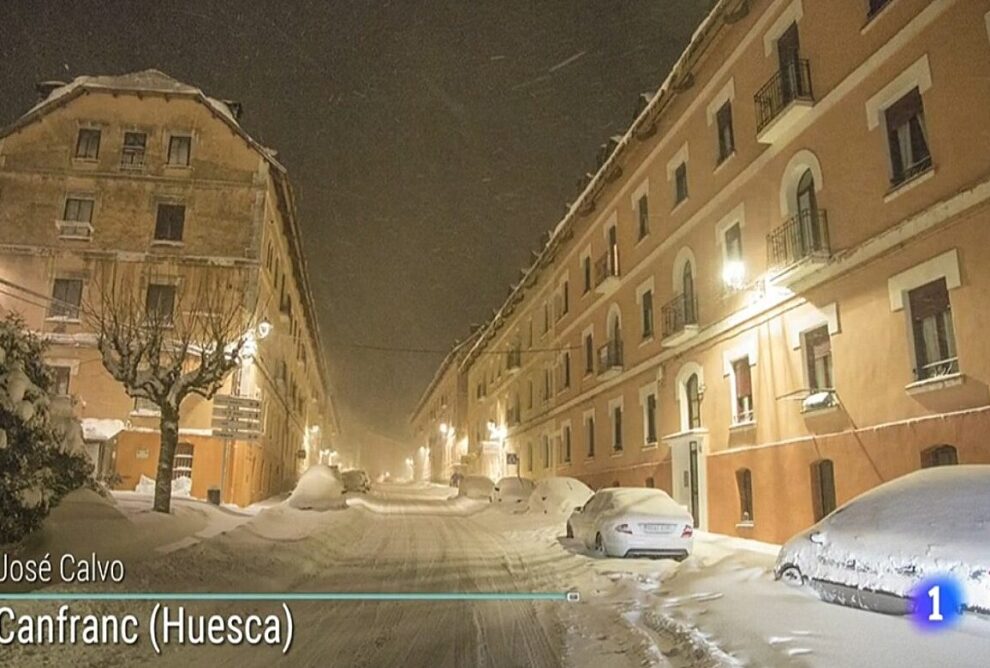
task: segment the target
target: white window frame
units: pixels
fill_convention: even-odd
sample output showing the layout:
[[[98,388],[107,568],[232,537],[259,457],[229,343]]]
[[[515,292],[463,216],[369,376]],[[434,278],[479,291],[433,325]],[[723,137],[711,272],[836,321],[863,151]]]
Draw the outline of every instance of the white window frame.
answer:
[[[569,465],[574,460],[574,438],[573,431],[570,420],[566,420],[559,423],[558,428],[558,436],[560,440],[560,466]],[[564,456],[564,448],[565,440],[564,436],[565,430],[569,433],[570,443],[569,455],[565,460]]]
[[[595,409],[591,408],[582,413],[582,421],[584,448],[585,456],[586,460],[591,460],[598,456],[599,449],[599,445],[597,437],[597,423],[595,415]],[[594,454],[589,455],[588,450],[588,425],[589,421],[593,423]]]
[[[621,445],[623,449],[616,449],[617,442],[615,436],[616,432],[615,413],[616,407],[620,410],[624,421],[625,416],[624,405],[624,397],[621,395],[612,399],[608,403],[608,407],[610,430],[610,444],[611,448],[610,452],[614,457],[624,453],[627,442],[627,435],[625,434],[624,425],[620,424],[623,439]]]
[[[726,102],[734,103],[735,93],[734,77],[730,77],[729,79],[715,95],[706,107],[706,120],[708,126],[712,126],[715,121],[715,117],[719,110],[723,107]]]
[[[698,378],[699,394],[705,394],[704,368],[698,363],[691,361],[683,364],[679,369],[674,387],[675,399],[678,405],[680,421],[679,424],[679,429],[682,434],[692,430],[689,424],[688,413],[688,401],[686,389],[686,383],[692,374],[696,374]]]
[[[799,23],[803,15],[803,8],[801,0],[793,0],[781,13],[778,17],[769,27],[763,37],[764,50],[765,56],[768,58],[772,56],[776,57],[778,40],[789,27],[793,23]]]
[[[650,342],[656,337],[657,329],[657,293],[655,287],[655,278],[651,275],[649,278],[639,284],[636,289],[635,296],[638,309],[640,329],[642,327],[643,315],[643,297],[648,292],[652,293],[653,305],[653,316],[652,331],[649,337],[641,337],[641,344]]]
[[[590,244],[581,251],[579,258],[580,282],[582,289],[581,296],[589,295],[594,293],[594,262],[592,256],[592,248]],[[585,284],[585,274],[584,269],[586,260],[588,261],[590,270],[589,273],[588,290],[584,290]]]
[[[594,367],[596,360],[595,340],[594,331],[594,324],[592,323],[582,331],[581,338],[581,351],[582,377],[586,377],[593,376],[595,371]],[[592,367],[590,371],[587,369],[586,348],[586,340],[590,335],[592,343],[591,349],[592,355]]]
[[[630,196],[630,202],[635,229],[635,238],[637,243],[648,237],[652,234],[650,215],[649,215],[651,207],[649,193],[649,178],[644,178],[642,182],[635,188]],[[644,195],[647,199],[647,233],[641,237],[639,233],[639,228],[640,224],[639,217],[639,201]]]

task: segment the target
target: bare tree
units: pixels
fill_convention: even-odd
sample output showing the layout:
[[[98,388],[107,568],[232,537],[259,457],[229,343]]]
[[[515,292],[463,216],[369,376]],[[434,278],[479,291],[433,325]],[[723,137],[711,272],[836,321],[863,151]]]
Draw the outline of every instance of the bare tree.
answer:
[[[97,337],[97,346],[106,370],[122,384],[130,397],[145,400],[156,406],[160,413],[161,445],[156,477],[154,510],[167,513],[170,509],[174,460],[178,444],[180,411],[183,400],[193,393],[210,400],[222,386],[227,375],[240,365],[250,340],[245,309],[242,303],[245,278],[239,270],[225,267],[197,267],[178,272],[156,271],[147,264],[106,262],[96,268],[92,303],[85,310]]]

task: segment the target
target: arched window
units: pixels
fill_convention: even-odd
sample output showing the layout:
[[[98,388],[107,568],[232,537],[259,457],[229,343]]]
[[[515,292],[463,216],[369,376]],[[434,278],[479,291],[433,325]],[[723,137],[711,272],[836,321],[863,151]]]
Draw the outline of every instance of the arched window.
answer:
[[[940,466],[957,465],[958,461],[957,449],[953,445],[943,444],[928,448],[921,453],[921,464],[922,468],[928,468]]]
[[[835,510],[836,504],[834,469],[832,460],[824,459],[812,463],[811,468],[812,487],[814,518],[816,522]]]
[[[697,324],[697,309],[692,265],[691,262],[685,262],[682,272],[682,293],[684,301],[684,324]]]
[[[805,169],[798,182],[796,197],[797,209],[794,213],[796,218],[796,232],[798,248],[801,257],[817,252],[825,250],[827,241],[822,220],[822,215],[817,205],[816,186],[812,169]]]
[[[697,429],[701,427],[699,380],[697,374],[691,374],[685,384],[685,390],[687,406],[687,420],[689,429]]]
[[[752,523],[754,518],[753,509],[752,475],[750,469],[743,468],[736,471],[736,478],[740,504],[740,523]]]

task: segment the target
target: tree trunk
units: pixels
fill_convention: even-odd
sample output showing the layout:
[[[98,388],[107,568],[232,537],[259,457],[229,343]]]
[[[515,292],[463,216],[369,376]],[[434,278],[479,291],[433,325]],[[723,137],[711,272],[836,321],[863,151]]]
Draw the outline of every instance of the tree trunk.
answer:
[[[161,435],[160,452],[157,473],[153,509],[158,512],[169,513],[170,509],[174,460],[178,444],[179,411],[177,406],[162,405],[160,409],[160,429]]]

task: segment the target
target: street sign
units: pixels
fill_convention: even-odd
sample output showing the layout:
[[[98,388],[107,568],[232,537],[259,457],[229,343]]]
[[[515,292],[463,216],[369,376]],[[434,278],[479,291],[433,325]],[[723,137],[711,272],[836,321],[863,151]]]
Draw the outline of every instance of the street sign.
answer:
[[[228,395],[215,395],[214,400],[212,419],[212,428],[214,437],[231,440],[250,441],[257,441],[261,434],[261,402],[257,399]]]
[[[221,406],[242,407],[248,409],[260,410],[261,406],[261,400],[252,398],[228,395],[215,395],[213,399],[214,405]]]

